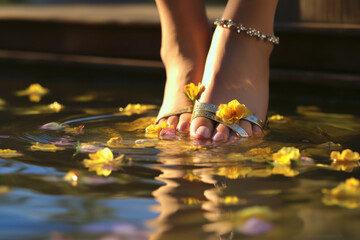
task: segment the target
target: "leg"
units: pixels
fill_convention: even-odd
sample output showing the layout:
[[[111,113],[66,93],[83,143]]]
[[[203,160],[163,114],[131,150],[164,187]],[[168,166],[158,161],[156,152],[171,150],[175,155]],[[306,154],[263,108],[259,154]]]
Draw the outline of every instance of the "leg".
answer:
[[[179,1],[173,0],[156,0],[161,22],[162,34],[161,56],[166,70],[167,77],[163,101],[159,114],[161,116],[167,113],[192,105],[192,102],[185,97],[183,87],[190,82],[197,84],[201,81],[204,69],[206,57],[210,43],[210,31],[205,11],[205,5],[204,0],[183,0]],[[163,118],[159,121],[166,121],[170,124],[175,126],[181,132],[189,132],[191,113],[184,113],[179,116],[175,115]]]
[[[269,67],[269,58],[273,48],[272,44],[247,35],[245,33],[237,34],[235,30],[218,27],[215,31],[207,60],[203,79],[203,83],[206,88],[200,99],[200,102],[216,104],[227,103],[234,99],[247,106],[255,116],[264,121],[267,113],[269,88],[268,89]],[[273,24],[277,0],[229,0],[222,17],[225,19],[232,19],[234,22],[241,23],[245,26],[254,28],[269,34],[273,34]],[[211,138],[215,141],[220,141],[227,140],[230,134],[230,130],[222,124],[215,124],[212,120],[200,117],[194,119],[191,124],[191,135],[196,138]],[[240,121],[240,125],[249,135],[260,134],[262,129],[245,121]]]

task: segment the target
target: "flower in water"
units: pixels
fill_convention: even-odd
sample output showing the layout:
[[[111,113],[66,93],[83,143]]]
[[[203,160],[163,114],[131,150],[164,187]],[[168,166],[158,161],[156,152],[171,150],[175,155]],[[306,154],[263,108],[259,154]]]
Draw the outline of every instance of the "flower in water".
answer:
[[[220,202],[225,205],[231,205],[246,204],[247,202],[247,200],[238,198],[237,196],[227,196],[225,197],[220,199]]]
[[[78,171],[72,170],[68,172],[67,173],[63,178],[66,182],[67,181],[69,182],[73,185],[71,186],[76,186],[78,185],[78,181],[80,176],[80,172]]]
[[[121,113],[129,116],[133,114],[140,114],[147,111],[156,109],[157,107],[156,105],[138,104],[129,104],[124,108],[120,107],[119,110]]]
[[[227,104],[220,104],[218,109],[215,115],[223,121],[229,124],[237,123],[243,118],[248,117],[251,113],[249,109],[243,104],[240,104],[237,100],[233,100]]]
[[[172,129],[176,129],[175,128],[173,125],[169,125],[167,122],[163,121],[161,123],[157,124],[152,124],[145,129],[146,134],[148,134],[153,135],[158,134],[163,130],[168,128]]]
[[[188,146],[184,149],[187,151],[195,151],[202,150],[206,150],[206,147],[201,146],[197,146],[191,145],[193,146]]]
[[[186,97],[194,103],[195,103],[196,100],[200,98],[201,95],[205,89],[205,86],[200,83],[197,86],[193,83],[191,83],[184,86],[184,90]]]
[[[358,152],[353,152],[353,151],[349,149],[346,149],[341,152],[341,153],[338,151],[332,151],[330,155],[330,158],[334,161],[358,161],[360,160],[360,156]]]
[[[70,128],[72,127],[65,128],[65,132],[68,133],[76,135],[79,135],[84,133],[84,125],[80,125],[76,127],[74,127]]]
[[[61,130],[66,128],[66,125],[63,124],[59,122],[49,122],[51,123],[47,123],[39,127],[39,129],[48,130]]]
[[[64,106],[55,101],[56,102],[54,102],[51,104],[49,104],[49,108],[56,112],[57,112],[61,111],[64,107]]]
[[[286,120],[284,116],[277,114],[275,115],[273,115],[268,118],[268,121],[271,122],[275,122],[282,123],[286,122]]]
[[[113,137],[108,140],[107,143],[108,146],[111,147],[115,148],[116,147],[122,146],[122,144],[123,140],[121,136],[117,136],[119,137]]]
[[[277,164],[291,164],[291,162],[292,160],[297,162],[298,161],[299,161],[301,157],[299,149],[298,149],[294,147],[283,147],[277,152],[273,154],[273,161]]]
[[[97,175],[109,176],[113,170],[117,170],[120,166],[124,157],[124,155],[123,154],[118,157],[114,159],[113,153],[110,149],[106,147],[106,148],[100,150],[95,153],[90,153],[89,156],[90,159],[84,159],[83,162],[86,168],[89,168],[89,171],[96,171]]]
[[[52,144],[41,144],[38,142],[37,142],[29,148],[31,149],[29,150],[34,151],[40,151],[51,152],[55,152],[59,150],[65,150],[65,148],[61,147],[57,147],[56,145]]]
[[[134,142],[136,147],[142,147],[140,148],[151,147],[149,148],[154,147],[158,144],[156,143],[158,142],[150,140],[146,139],[139,139]]]
[[[82,143],[78,142],[78,144],[76,148],[77,154],[78,152],[87,153],[93,153],[98,151],[104,148],[102,147],[94,145],[96,144],[88,143]]]
[[[9,158],[23,156],[23,154],[18,152],[19,151],[8,149],[0,149],[0,157],[5,158]]]
[[[31,84],[28,88],[24,90],[18,91],[16,93],[17,96],[24,96],[28,95],[31,102],[38,102],[41,100],[42,96],[48,93],[50,91],[39,84],[37,83],[33,83],[35,84]]]
[[[327,205],[337,205],[352,209],[360,206],[360,181],[357,179],[353,178],[349,178],[345,180],[347,181],[341,183],[336,187],[332,189],[323,189],[322,191],[325,195],[323,199],[323,203]]]

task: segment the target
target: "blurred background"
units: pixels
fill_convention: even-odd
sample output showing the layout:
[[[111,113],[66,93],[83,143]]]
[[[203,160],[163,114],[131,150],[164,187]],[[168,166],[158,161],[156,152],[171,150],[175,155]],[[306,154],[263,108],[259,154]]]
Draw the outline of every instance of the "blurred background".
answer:
[[[77,65],[85,69],[95,67],[115,70],[119,68],[135,67],[140,70],[151,69],[159,72],[163,72],[159,54],[160,44],[160,26],[158,14],[153,0],[26,0],[0,0],[0,28],[2,33],[0,40],[0,69],[6,67],[5,72],[16,65],[16,69],[26,66],[55,67],[72,67]],[[358,58],[360,54],[360,0],[280,0],[277,11],[275,27],[275,32],[281,39],[281,44],[275,47],[271,61],[271,81],[288,81],[314,83],[330,85],[360,85],[360,70]],[[206,0],[210,26],[214,19],[219,17],[226,2],[221,0]]]

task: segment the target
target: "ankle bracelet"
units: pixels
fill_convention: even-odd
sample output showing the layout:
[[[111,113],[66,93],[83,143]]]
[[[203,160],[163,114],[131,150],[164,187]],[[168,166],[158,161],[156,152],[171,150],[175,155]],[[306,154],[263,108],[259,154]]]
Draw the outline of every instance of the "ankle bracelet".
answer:
[[[231,29],[235,29],[237,32],[238,33],[243,32],[250,36],[255,37],[262,40],[267,41],[274,44],[279,44],[279,39],[280,38],[270,34],[265,34],[253,28],[244,27],[242,24],[237,24],[230,19],[228,20],[226,20],[222,18],[223,19],[216,19],[214,23],[214,25],[216,25],[225,28]]]

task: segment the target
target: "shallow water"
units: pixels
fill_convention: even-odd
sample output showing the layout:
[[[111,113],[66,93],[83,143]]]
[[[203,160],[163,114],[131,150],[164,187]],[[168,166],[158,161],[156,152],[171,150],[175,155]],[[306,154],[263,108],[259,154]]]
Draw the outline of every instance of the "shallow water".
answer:
[[[287,122],[273,122],[263,138],[242,139],[219,144],[195,142],[186,137],[164,140],[145,136],[144,128],[154,119],[157,110],[125,114],[118,109],[132,103],[159,104],[161,91],[156,84],[142,87],[125,83],[121,86],[112,82],[43,81],[42,85],[51,91],[38,103],[30,102],[27,96],[19,97],[14,93],[29,86],[29,81],[10,81],[7,87],[0,90],[0,133],[0,149],[16,149],[22,156],[0,157],[0,239],[239,239],[355,239],[360,233],[359,227],[360,199],[345,199],[337,203],[327,203],[322,188],[331,189],[350,177],[360,178],[358,164],[348,167],[346,171],[340,171],[331,165],[330,152],[337,148],[325,143],[333,142],[359,152],[360,129],[359,114],[359,100],[356,94],[332,94],[333,89],[324,90],[320,87],[298,87],[273,84],[269,115],[280,113],[286,117]],[[96,148],[104,148],[109,138],[118,136],[123,137],[123,145],[111,149],[115,157],[125,154],[121,165],[113,168],[109,176],[99,176],[84,166],[83,159],[89,158],[85,148],[82,153],[76,150],[78,144],[91,144]],[[268,156],[285,146],[299,147],[303,157],[300,164],[279,168],[270,163]],[[68,129],[83,125],[83,131],[47,130],[38,127],[50,122],[68,123]],[[37,141],[41,144],[58,143],[63,149],[55,152],[30,150]],[[139,138],[155,141],[155,147],[141,147],[135,143]],[[55,112],[47,106],[56,100],[66,107],[59,112]],[[77,180],[72,182],[63,179],[68,171],[79,171]],[[251,154],[247,151],[256,148],[270,148],[270,154]],[[186,147],[200,145],[206,149],[190,150]],[[250,218],[246,216],[244,210],[252,211]],[[291,91],[282,91],[291,87]]]

